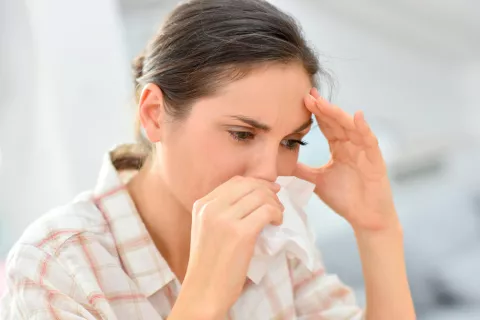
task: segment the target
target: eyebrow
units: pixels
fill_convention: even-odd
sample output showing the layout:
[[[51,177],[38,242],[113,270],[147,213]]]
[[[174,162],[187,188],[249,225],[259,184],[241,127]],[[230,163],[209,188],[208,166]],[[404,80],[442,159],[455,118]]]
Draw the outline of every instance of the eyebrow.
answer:
[[[230,117],[237,120],[238,120],[255,128],[266,132],[271,131],[271,127],[266,124],[263,123],[251,118],[244,116],[238,115],[234,115]],[[312,118],[309,118],[306,122],[293,131],[293,133],[299,133],[311,126],[313,122]]]

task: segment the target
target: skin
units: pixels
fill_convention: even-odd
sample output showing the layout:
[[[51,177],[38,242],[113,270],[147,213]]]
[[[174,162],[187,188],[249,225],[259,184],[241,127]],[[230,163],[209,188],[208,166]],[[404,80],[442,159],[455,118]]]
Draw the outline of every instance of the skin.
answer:
[[[287,65],[270,65],[261,67],[245,78],[227,85],[213,96],[200,99],[194,104],[188,117],[180,122],[170,118],[166,112],[162,92],[155,84],[144,86],[139,103],[140,120],[148,138],[156,147],[155,153],[128,186],[139,211],[156,245],[178,278],[183,281],[182,290],[169,319],[190,318],[221,319],[240,294],[258,232],[269,223],[280,224],[283,209],[275,193],[278,189],[274,182],[278,176],[295,175],[316,184],[315,193],[334,210],[351,224],[357,237],[367,289],[367,319],[414,319],[415,315],[405,272],[401,229],[393,202],[384,162],[377,141],[360,112],[352,116],[321,98],[301,65],[292,63]],[[312,168],[298,163],[299,143],[309,131],[312,113],[329,143],[332,156],[328,164],[320,168]],[[203,310],[203,315],[196,314],[197,310]]]

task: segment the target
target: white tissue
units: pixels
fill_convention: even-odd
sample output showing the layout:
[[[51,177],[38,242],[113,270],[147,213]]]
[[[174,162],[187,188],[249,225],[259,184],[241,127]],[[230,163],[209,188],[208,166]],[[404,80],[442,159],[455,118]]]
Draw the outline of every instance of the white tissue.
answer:
[[[281,187],[278,196],[285,208],[283,222],[281,226],[268,225],[259,236],[247,275],[250,280],[256,284],[260,282],[278,255],[285,253],[292,255],[297,258],[311,271],[313,271],[315,246],[313,233],[309,228],[307,222],[307,216],[302,208],[307,204],[313,192],[315,185],[311,183],[292,176],[278,177],[277,182]]]

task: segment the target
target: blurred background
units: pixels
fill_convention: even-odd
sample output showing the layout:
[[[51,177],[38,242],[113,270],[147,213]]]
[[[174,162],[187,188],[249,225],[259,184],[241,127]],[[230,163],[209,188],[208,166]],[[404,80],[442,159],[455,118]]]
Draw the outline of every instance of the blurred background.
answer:
[[[480,156],[480,20],[480,2],[473,0],[386,0],[382,1],[312,0],[277,0],[272,2],[295,16],[320,54],[320,60],[334,76],[336,84],[332,97],[334,102],[350,112],[363,108],[378,137],[389,167],[397,206],[404,228],[408,271],[419,319],[451,320],[480,319],[480,175],[478,171]],[[2,263],[12,245],[29,223],[50,208],[69,201],[75,194],[94,185],[103,154],[114,145],[133,140],[133,88],[129,63],[142,49],[177,1],[173,0],[94,0],[72,1],[53,0],[35,1],[0,0],[0,295],[3,288]],[[312,199],[307,208],[327,267],[356,290],[360,303],[364,303],[363,282],[355,240],[349,226],[317,199]],[[321,165],[329,159],[328,148],[319,132],[315,130],[306,139],[310,144],[301,152],[301,160],[312,165]]]

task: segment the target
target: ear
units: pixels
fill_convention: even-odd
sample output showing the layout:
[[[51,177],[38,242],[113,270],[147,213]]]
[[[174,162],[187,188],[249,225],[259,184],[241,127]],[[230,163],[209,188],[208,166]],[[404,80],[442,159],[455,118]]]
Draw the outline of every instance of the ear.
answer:
[[[162,137],[161,133],[162,131],[161,125],[165,119],[165,105],[163,94],[159,87],[156,84],[150,83],[145,85],[140,96],[138,108],[140,122],[149,141],[153,143],[160,142]]]

